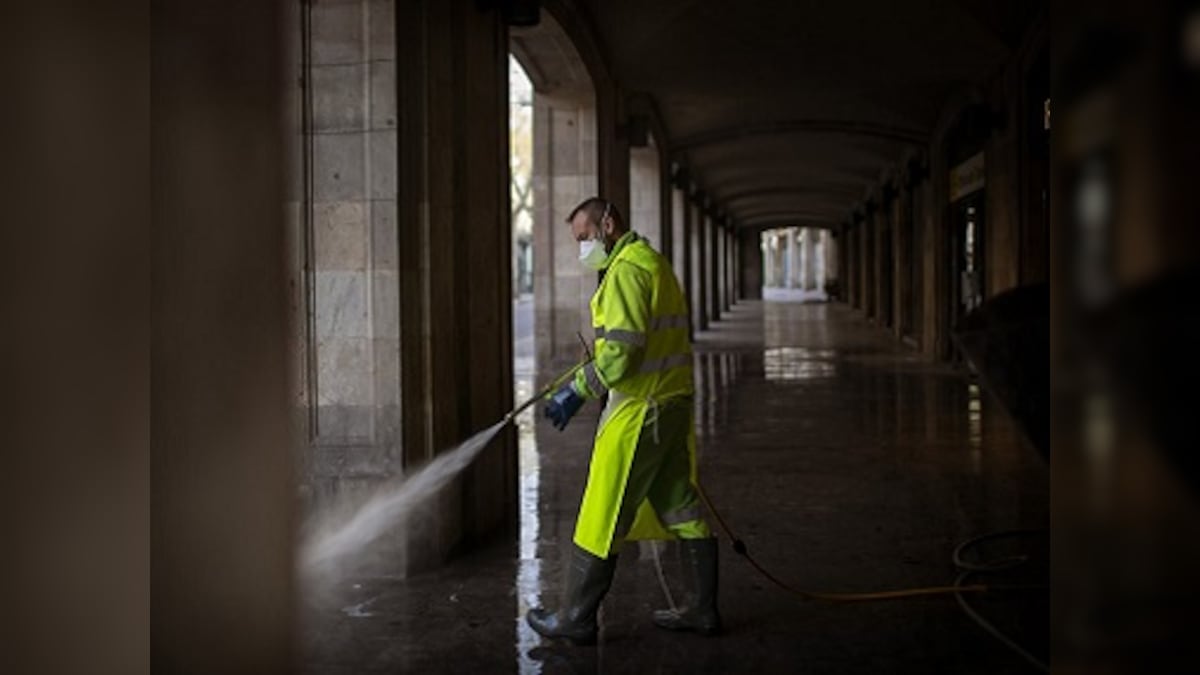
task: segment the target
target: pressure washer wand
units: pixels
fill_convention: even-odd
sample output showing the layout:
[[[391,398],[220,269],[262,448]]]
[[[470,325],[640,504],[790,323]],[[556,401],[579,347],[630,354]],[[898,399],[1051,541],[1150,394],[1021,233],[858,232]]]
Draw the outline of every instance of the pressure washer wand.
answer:
[[[575,365],[548,384],[531,397],[505,415],[502,421],[505,423],[511,422],[522,412],[544,398],[551,392],[556,389],[575,374],[577,370],[585,365],[588,361],[584,361]]]

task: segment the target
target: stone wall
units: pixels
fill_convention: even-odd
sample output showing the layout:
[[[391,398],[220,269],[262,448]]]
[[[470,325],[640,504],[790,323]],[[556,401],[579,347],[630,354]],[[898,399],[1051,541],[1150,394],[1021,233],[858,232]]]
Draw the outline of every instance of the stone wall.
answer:
[[[682,190],[673,187],[670,194],[672,202],[672,239],[673,243],[671,260],[673,268],[681,287],[686,291],[687,287],[685,282],[686,265],[685,260],[687,241],[685,232],[686,204]]]
[[[647,237],[654,248],[662,253],[664,244],[663,227],[661,220],[662,210],[660,201],[661,197],[660,160],[658,151],[652,141],[644,147],[635,147],[630,149],[630,176],[631,212],[628,216],[631,228]]]
[[[693,331],[707,330],[708,326],[709,314],[708,291],[708,272],[709,268],[708,252],[708,231],[710,223],[708,216],[704,215],[701,209],[694,205],[690,205],[693,214],[692,255],[691,305],[693,317]]]
[[[466,0],[395,3],[384,0],[327,0],[305,5],[289,60],[300,72],[288,94],[295,147],[288,214],[293,241],[289,261],[296,354],[294,400],[299,433],[300,483],[312,509],[372,489],[382,482],[412,471],[503,416],[512,400],[507,123],[507,33],[496,12],[483,12]],[[449,553],[515,521],[515,450],[509,433],[439,496],[415,528],[401,523],[381,541],[383,573],[405,573],[438,565]]]
[[[592,97],[578,94],[548,94],[534,90],[534,226],[535,286],[534,290],[537,363],[556,369],[577,361],[581,353],[577,332],[589,337],[592,331],[588,303],[596,287],[596,274],[584,268],[578,260],[579,248],[566,221],[572,209],[584,199],[598,194],[596,111]]]
[[[56,424],[89,435],[141,436],[153,445],[149,464],[130,464],[127,448],[108,449],[89,440],[80,448],[87,457],[73,469],[91,472],[79,489],[56,473],[51,481],[23,477],[36,487],[39,497],[24,504],[47,511],[33,520],[52,546],[8,544],[10,556],[29,570],[29,554],[51,553],[45,589],[24,573],[13,577],[39,599],[31,613],[6,596],[6,607],[26,623],[51,625],[60,638],[69,620],[87,628],[53,645],[67,657],[91,656],[88,665],[63,666],[63,657],[40,658],[30,671],[12,665],[11,654],[29,654],[24,645],[5,651],[5,672],[139,672],[129,663],[103,666],[89,647],[96,639],[119,647],[127,620],[149,606],[151,628],[138,641],[154,672],[198,673],[287,672],[292,664],[295,488],[289,422],[289,347],[284,262],[290,236],[281,205],[295,197],[284,161],[297,138],[280,133],[284,125],[296,130],[294,114],[286,118],[279,92],[295,70],[281,59],[289,39],[280,29],[290,17],[283,4],[221,3],[164,3],[153,10],[153,41],[139,45],[153,62],[148,115],[146,155],[121,148],[144,167],[135,174],[152,183],[153,200],[140,195],[136,215],[148,206],[153,228],[137,229],[134,239],[108,227],[109,194],[91,204],[89,190],[112,183],[90,172],[89,153],[71,159],[69,174],[80,185],[55,183],[88,209],[84,246],[94,231],[102,244],[87,251],[89,261],[119,266],[139,286],[121,302],[149,302],[150,331],[122,306],[94,310],[119,326],[141,324],[134,342],[114,342],[108,322],[71,338],[108,349],[104,362],[133,352],[146,368],[138,379],[92,382],[97,372],[77,354],[78,344],[56,356],[83,384],[49,375],[33,392],[62,381],[73,389],[57,393]],[[136,417],[112,416],[107,404],[78,426],[62,420],[92,387],[105,387],[108,398],[142,400]],[[132,548],[120,532],[134,526],[149,545],[127,568],[141,576],[136,592],[123,584],[125,569],[112,571],[111,551]],[[83,50],[138,50],[134,45],[91,40],[101,21],[74,22],[68,41]],[[107,97],[100,112],[126,92],[103,84],[91,62],[85,70],[59,70]],[[97,268],[100,287],[72,288],[70,298],[106,303],[110,271]],[[93,111],[74,110],[82,126],[68,134],[110,133],[128,142],[120,124],[101,131]],[[111,491],[131,475],[149,476],[149,492]],[[38,302],[63,313],[53,286],[32,286]],[[125,502],[149,508],[149,517],[95,523],[126,514]],[[66,611],[72,619],[34,620],[44,608]],[[55,263],[74,271],[72,248],[56,252]],[[40,428],[36,442],[64,438],[56,428]],[[139,260],[150,250],[150,293]],[[91,316],[91,307],[80,314],[56,314],[49,321]],[[117,12],[114,23],[128,29],[130,16]],[[40,218],[56,213],[54,204],[42,204]],[[15,446],[26,448],[18,421]],[[52,90],[65,86],[62,81],[45,81]],[[63,526],[43,530],[48,519]]]
[[[307,432],[314,448],[308,466],[313,481],[349,475],[384,476],[399,467],[399,338],[396,218],[396,184],[397,130],[394,16],[390,2],[366,0],[315,3],[310,6],[310,36],[300,47],[307,51],[307,72],[299,99],[302,118],[302,185],[296,223],[303,246],[298,288],[302,288],[306,330],[301,403],[311,411]]]
[[[742,297],[748,299],[761,299],[762,289],[766,282],[764,275],[766,268],[763,257],[764,238],[758,231],[741,231],[738,249],[740,260],[740,285],[742,292]]]

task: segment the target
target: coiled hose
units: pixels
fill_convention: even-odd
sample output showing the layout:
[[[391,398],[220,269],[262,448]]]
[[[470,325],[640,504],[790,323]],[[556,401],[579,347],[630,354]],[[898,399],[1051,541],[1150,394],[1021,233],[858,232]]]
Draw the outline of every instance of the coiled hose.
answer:
[[[960,572],[953,585],[853,593],[814,592],[795,588],[782,581],[757,562],[750,554],[743,540],[736,535],[715,507],[700,484],[696,483],[697,492],[731,543],[734,551],[743,558],[761,575],[780,589],[805,600],[842,603],[877,601],[937,595],[954,595],[961,609],[987,632],[1039,670],[1049,672],[1048,664],[1039,659],[980,615],[966,600],[966,594],[1010,590],[1046,589],[1048,585],[1011,585],[967,584],[973,574],[1001,572],[1013,569],[1028,562],[1028,556],[1015,556],[989,562],[977,563],[966,560],[965,555],[968,550],[985,541],[1045,533],[1045,530],[1009,530],[991,533],[963,542],[955,548],[952,558],[954,564]],[[674,608],[675,604],[663,575],[657,549],[654,548],[654,559],[660,584],[670,606]]]

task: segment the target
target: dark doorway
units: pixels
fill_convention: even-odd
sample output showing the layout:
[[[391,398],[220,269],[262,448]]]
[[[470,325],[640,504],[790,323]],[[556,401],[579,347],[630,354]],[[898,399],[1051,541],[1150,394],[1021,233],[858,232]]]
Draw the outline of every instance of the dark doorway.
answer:
[[[984,210],[985,198],[984,191],[980,190],[961,199],[953,205],[953,221],[950,240],[950,282],[949,286],[951,308],[950,315],[952,327],[957,326],[965,315],[982,304],[985,296],[985,282],[986,276],[984,242]],[[957,363],[962,358],[955,349],[954,359]]]
[[[864,248],[863,267],[863,305],[865,314],[868,318],[877,319],[878,313],[876,286],[875,256],[876,252],[874,227],[872,221],[874,215],[869,215],[864,223],[862,233],[862,244]]]
[[[976,104],[965,108],[947,134],[946,157],[950,172],[950,202],[943,260],[940,264],[945,275],[944,290],[939,292],[945,304],[944,323],[939,322],[946,338],[938,350],[944,357],[961,364],[962,358],[950,337],[965,315],[980,304],[985,296],[985,232],[984,217],[986,201],[985,166],[986,157],[983,152],[996,118],[984,104]]]
[[[901,246],[903,246],[904,267],[901,271],[903,278],[901,305],[901,335],[911,340],[913,345],[919,347],[922,316],[922,305],[924,301],[923,266],[921,228],[917,222],[919,210],[920,189],[914,185],[909,186],[909,196],[900,209]]]
[[[1050,146],[1050,98],[1048,49],[1043,47],[1027,75],[1024,106],[1025,110],[1025,164],[1024,213],[1021,230],[1021,263],[1020,276],[1022,285],[1044,282],[1048,279]]]
[[[881,230],[880,271],[881,276],[880,283],[880,309],[881,325],[891,328],[894,324],[894,262],[893,231],[890,226]]]

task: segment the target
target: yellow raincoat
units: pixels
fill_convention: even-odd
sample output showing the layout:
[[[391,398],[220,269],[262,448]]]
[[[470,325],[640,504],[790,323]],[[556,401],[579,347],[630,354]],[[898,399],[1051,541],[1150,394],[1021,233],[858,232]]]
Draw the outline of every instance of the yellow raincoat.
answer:
[[[619,238],[608,257],[604,277],[590,304],[595,337],[595,358],[576,373],[573,388],[587,400],[609,395],[595,439],[587,483],[574,533],[574,543],[598,557],[607,558],[624,540],[662,538],[701,538],[709,535],[693,485],[695,478],[695,440],[691,408],[693,377],[687,301],[667,260],[632,231]]]

